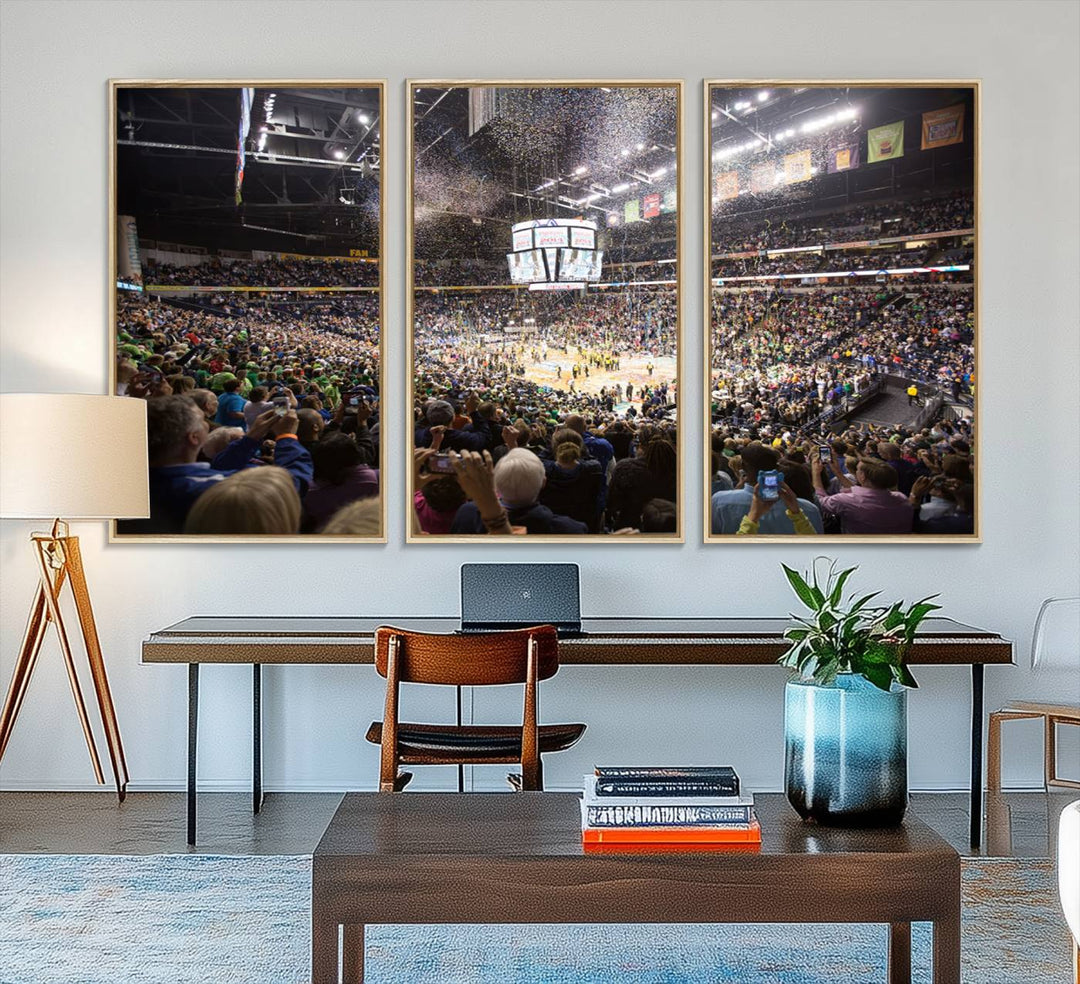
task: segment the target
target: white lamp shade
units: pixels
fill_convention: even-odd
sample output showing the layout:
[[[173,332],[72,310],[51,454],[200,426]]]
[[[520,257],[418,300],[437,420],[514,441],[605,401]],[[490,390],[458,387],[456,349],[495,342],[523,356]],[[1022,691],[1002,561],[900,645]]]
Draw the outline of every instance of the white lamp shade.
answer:
[[[130,397],[78,394],[0,394],[0,518],[41,519],[88,519],[143,518],[149,517],[146,402]]]

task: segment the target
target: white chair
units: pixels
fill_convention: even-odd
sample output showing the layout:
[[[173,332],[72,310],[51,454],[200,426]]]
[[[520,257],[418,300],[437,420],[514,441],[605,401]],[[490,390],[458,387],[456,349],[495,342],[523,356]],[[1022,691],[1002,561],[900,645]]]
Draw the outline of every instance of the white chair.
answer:
[[[1080,726],[1080,705],[1017,701],[989,714],[987,760],[987,789],[991,791],[1001,789],[1001,723],[1006,720],[1042,718],[1044,722],[1044,787],[1057,786],[1080,789],[1080,781],[1060,777],[1057,772],[1057,725],[1062,724]],[[1074,680],[1080,678],[1080,598],[1049,598],[1043,602],[1036,619],[1032,642],[1032,670],[1037,673],[1054,670],[1071,672]]]
[[[1080,984],[1080,799],[1063,809],[1059,822],[1058,843],[1058,875],[1060,899],[1066,920],[1073,937],[1073,968],[1075,984]]]

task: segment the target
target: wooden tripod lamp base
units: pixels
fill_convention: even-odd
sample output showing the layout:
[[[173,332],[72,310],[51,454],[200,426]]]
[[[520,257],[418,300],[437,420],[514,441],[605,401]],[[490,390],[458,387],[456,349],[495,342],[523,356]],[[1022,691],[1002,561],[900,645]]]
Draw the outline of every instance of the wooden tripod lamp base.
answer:
[[[60,604],[61,592],[66,581],[71,587],[112,766],[118,797],[123,803],[129,776],[82,563],[78,538],[70,535],[67,524],[57,518],[49,533],[34,533],[31,537],[39,573],[39,582],[30,611],[25,634],[5,701],[0,716],[0,759],[2,759],[24,699],[49,625],[55,626],[73,695],[77,713],[84,733],[97,783],[104,784],[105,780],[80,683]]]

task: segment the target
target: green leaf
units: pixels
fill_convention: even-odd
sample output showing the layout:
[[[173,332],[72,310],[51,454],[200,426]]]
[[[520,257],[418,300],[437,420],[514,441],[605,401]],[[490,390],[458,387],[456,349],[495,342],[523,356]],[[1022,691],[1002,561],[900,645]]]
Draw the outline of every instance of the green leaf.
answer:
[[[843,588],[850,575],[858,568],[853,566],[852,568],[842,571],[837,578],[836,582],[829,596],[829,604],[834,607],[840,604]]]
[[[901,607],[900,603],[896,603],[890,608],[886,614],[882,624],[883,628],[887,631],[891,630],[903,623],[904,617],[901,611]]]
[[[893,674],[891,668],[887,666],[874,664],[865,668],[862,675],[870,682],[880,689],[889,692],[893,678]]]
[[[906,664],[901,664],[894,668],[894,675],[898,681],[904,686],[917,689],[918,685]]]
[[[809,608],[816,611],[818,606],[815,602],[813,591],[803,578],[794,570],[782,564],[782,567],[789,582],[799,599]]]
[[[865,596],[854,603],[849,609],[849,613],[855,613],[861,611],[866,604],[880,594],[880,591],[876,591]]]

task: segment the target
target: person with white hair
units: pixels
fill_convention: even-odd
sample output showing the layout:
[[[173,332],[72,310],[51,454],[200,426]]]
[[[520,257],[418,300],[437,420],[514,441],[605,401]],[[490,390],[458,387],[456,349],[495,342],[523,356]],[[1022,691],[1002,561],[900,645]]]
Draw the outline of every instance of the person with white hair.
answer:
[[[494,483],[498,498],[506,510],[509,523],[514,527],[524,527],[528,534],[583,534],[588,532],[586,524],[565,516],[558,515],[537,501],[547,479],[544,464],[532,451],[522,448],[514,448],[501,458],[494,470]],[[485,526],[476,503],[469,501],[460,507],[451,526],[451,534],[485,533]]]

